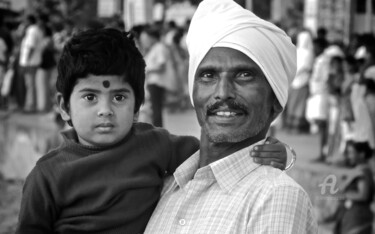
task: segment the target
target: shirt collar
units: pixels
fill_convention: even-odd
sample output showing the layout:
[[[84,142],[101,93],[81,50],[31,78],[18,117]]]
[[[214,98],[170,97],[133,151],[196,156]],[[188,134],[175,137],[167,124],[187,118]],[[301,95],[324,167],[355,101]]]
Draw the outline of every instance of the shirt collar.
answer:
[[[221,189],[222,189],[229,193],[236,185],[237,183],[247,175],[260,166],[259,164],[254,163],[252,157],[250,157],[250,152],[254,146],[264,143],[264,140],[262,140],[252,145],[242,149],[224,158],[214,162],[203,168],[199,168],[200,151],[198,151],[194,154],[182,164],[178,167],[174,174],[175,181],[179,187],[183,188],[189,181],[193,179],[196,174],[198,170],[203,170],[207,173],[206,178],[212,178],[217,181]],[[201,177],[202,173],[201,172],[199,176]]]
[[[220,187],[222,189],[229,193],[236,185],[237,183],[247,175],[260,166],[260,164],[253,163],[253,159],[250,155],[250,152],[255,145],[263,144],[264,140],[262,140],[248,147],[242,149],[220,160],[214,162],[210,164],[210,166],[216,179],[216,180]]]
[[[181,188],[185,186],[189,181],[193,179],[195,174],[198,169],[200,156],[200,152],[199,150],[195,153],[176,169],[175,173],[173,174],[176,182]]]

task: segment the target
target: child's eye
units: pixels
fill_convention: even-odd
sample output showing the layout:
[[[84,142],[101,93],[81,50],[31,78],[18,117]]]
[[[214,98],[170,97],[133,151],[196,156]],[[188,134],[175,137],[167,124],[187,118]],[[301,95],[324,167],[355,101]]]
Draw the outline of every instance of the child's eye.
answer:
[[[115,94],[114,99],[116,102],[121,102],[125,100],[127,98],[123,95],[116,95]]]
[[[83,97],[83,98],[88,101],[91,102],[96,100],[96,96],[92,94],[88,94]]]

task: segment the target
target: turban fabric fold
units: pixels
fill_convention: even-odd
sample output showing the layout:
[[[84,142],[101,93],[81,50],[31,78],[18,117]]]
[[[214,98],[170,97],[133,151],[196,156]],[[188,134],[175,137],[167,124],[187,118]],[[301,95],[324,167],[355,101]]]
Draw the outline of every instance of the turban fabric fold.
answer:
[[[284,107],[287,101],[289,85],[295,76],[296,70],[296,49],[287,35],[282,30],[271,23],[263,20],[258,17],[251,12],[243,8],[232,0],[204,0],[199,5],[192,19],[186,40],[189,54],[189,91],[192,103],[194,102],[192,98],[194,79],[197,68],[208,52],[213,47],[228,47],[239,51],[243,53],[253,60],[261,69],[274,92],[281,106]]]

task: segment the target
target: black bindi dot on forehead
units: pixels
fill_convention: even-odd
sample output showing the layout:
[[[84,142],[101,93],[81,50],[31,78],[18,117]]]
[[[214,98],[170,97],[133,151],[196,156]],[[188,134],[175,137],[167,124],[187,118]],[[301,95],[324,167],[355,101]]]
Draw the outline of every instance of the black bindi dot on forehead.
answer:
[[[110,82],[106,80],[104,82],[103,80],[103,85],[105,88],[109,88],[110,86]]]

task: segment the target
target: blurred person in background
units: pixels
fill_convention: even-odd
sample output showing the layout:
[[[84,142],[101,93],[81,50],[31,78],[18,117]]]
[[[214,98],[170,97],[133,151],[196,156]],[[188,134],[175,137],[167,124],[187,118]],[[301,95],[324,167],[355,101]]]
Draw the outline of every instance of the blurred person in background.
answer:
[[[181,39],[180,44],[181,48],[183,48],[186,52],[187,50],[186,38],[188,31],[191,21],[191,19],[187,19],[185,22],[184,26],[183,27],[183,35]]]
[[[167,22],[166,25],[165,31],[162,39],[165,44],[169,46],[171,46],[173,43],[173,39],[178,30],[178,26],[177,26],[175,21],[172,20],[172,21]]]
[[[184,29],[180,28],[179,28],[173,38],[173,43],[171,47],[171,50],[174,55],[174,59],[176,60],[176,66],[178,74],[180,86],[178,84],[179,90],[177,93],[179,98],[178,99],[177,107],[183,110],[189,107],[191,107],[189,95],[188,90],[188,63],[189,65],[188,59],[189,59],[187,50],[181,46],[181,40],[183,39],[184,33]]]
[[[51,27],[47,24],[48,22],[48,16],[44,15],[39,17],[39,26],[42,31],[43,35],[41,46],[42,55],[41,56],[41,62],[37,70],[36,77],[36,110],[39,112],[45,112],[50,110],[52,105],[51,98],[51,88],[52,72],[56,65],[55,54],[55,49],[52,36],[52,31]]]
[[[313,66],[314,60],[314,54],[313,41],[311,33],[307,30],[303,30],[298,34],[296,48],[297,46],[297,71],[296,76],[292,83],[287,105],[286,113],[287,119],[287,124],[288,130],[295,132],[303,132],[309,130],[309,125],[305,117],[306,101],[308,97],[309,93],[308,86]]]
[[[375,62],[374,55],[375,49],[373,42],[365,45],[365,52],[363,64],[360,70],[360,75],[358,80],[353,83],[350,98],[353,114],[354,119],[351,127],[348,132],[348,139],[351,139],[357,142],[368,142],[369,146],[373,149],[375,149],[375,81]]]
[[[325,28],[321,27],[317,29],[317,35],[315,39],[314,40],[314,47],[316,56],[317,56],[324,52],[324,51],[329,45],[330,44],[327,38],[326,39],[327,31]]]
[[[165,105],[169,111],[174,112],[180,110],[184,110],[190,103],[188,92],[188,80],[187,76],[188,72],[188,58],[187,51],[181,47],[181,41],[184,32],[182,28],[177,27],[173,34],[172,41],[170,45],[166,44],[171,56],[171,62],[173,66],[175,73],[174,80],[173,82],[175,86],[166,93],[165,101]]]
[[[140,108],[138,115],[136,117],[139,122],[152,123],[152,110],[151,105],[150,96],[149,92],[147,88],[147,84],[145,82],[145,99],[143,104]],[[145,52],[141,44],[140,37],[141,34],[146,26],[147,25],[137,25],[133,27],[132,26],[131,32],[134,37],[134,41],[135,43],[137,48],[138,48],[144,57],[145,53]]]
[[[13,40],[9,31],[5,25],[3,16],[0,15],[0,91],[3,84],[5,75],[7,70],[9,59],[11,55],[13,48]],[[0,95],[0,109],[6,108],[7,104],[6,97],[3,97],[3,95]]]
[[[348,166],[353,168],[344,181],[340,186],[340,191],[344,191],[339,195],[343,197],[340,201],[340,206],[335,215],[336,221],[334,234],[372,234],[373,213],[371,207],[374,195],[374,185],[373,174],[369,166],[368,161],[372,155],[372,151],[367,142],[362,142],[348,141],[346,147],[346,154]]]
[[[62,29],[60,30],[56,30],[53,35],[53,42],[56,49],[59,55],[62,52],[63,48],[67,41],[71,38],[73,33],[75,30],[74,24],[72,20],[66,19],[63,23]]]
[[[328,153],[328,148],[327,144],[328,138],[328,132],[329,126],[328,126],[330,106],[330,93],[328,81],[331,72],[335,70],[331,68],[331,62],[332,58],[337,57],[343,58],[344,54],[342,50],[338,45],[332,45],[325,49],[323,53],[318,56],[315,61],[310,81],[309,82],[309,87],[310,95],[307,101],[306,110],[306,119],[310,122],[312,127],[311,130],[313,133],[318,132],[320,135],[320,151],[318,157],[314,160],[320,162],[325,161]]]
[[[338,115],[337,122],[335,128],[335,134],[334,138],[336,140],[331,143],[331,151],[333,155],[332,163],[339,165],[345,165],[345,157],[343,157],[347,141],[351,139],[351,132],[353,128],[353,124],[355,120],[353,110],[351,99],[352,88],[353,84],[359,81],[358,64],[356,60],[353,56],[349,55],[344,58],[343,64],[343,79],[340,85],[340,93],[338,107]]]
[[[328,124],[327,152],[327,156],[330,156],[329,163],[334,162],[334,157],[337,151],[339,152],[342,134],[341,133],[341,111],[340,104],[342,100],[342,85],[344,81],[345,77],[344,72],[344,57],[339,56],[335,56],[331,58],[329,69],[329,74],[327,82],[328,88],[329,97]]]
[[[40,27],[36,24],[38,19],[33,15],[27,15],[25,21],[26,19],[25,25],[26,29],[25,34],[22,40],[20,50],[20,56],[19,63],[25,83],[26,87],[26,93],[24,109],[25,112],[35,112],[36,108],[36,81],[35,79],[37,70],[41,63],[42,55],[42,49],[43,33]]]
[[[375,51],[374,44],[373,46],[369,51],[369,55],[372,59],[374,63],[365,70],[363,77],[361,81],[366,87],[365,101],[368,109],[369,115],[371,120],[373,137],[375,138]],[[374,145],[372,148],[375,149]]]
[[[164,100],[167,91],[175,92],[178,81],[176,72],[170,51],[167,46],[160,41],[160,27],[148,26],[143,29],[140,35],[140,44],[144,52],[144,56],[146,63],[146,82],[151,104],[152,116],[152,125],[159,127],[163,127],[163,122],[162,113],[164,104]]]

